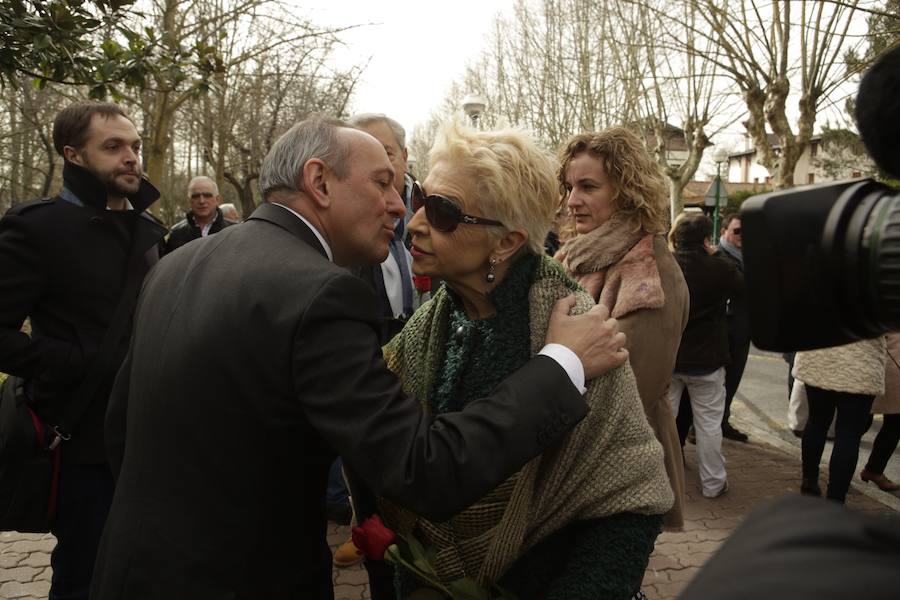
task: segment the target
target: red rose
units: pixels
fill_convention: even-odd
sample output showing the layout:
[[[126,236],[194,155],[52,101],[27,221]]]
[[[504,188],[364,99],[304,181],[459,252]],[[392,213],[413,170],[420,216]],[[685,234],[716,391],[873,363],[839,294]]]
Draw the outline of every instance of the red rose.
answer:
[[[352,528],[352,539],[354,544],[369,558],[379,560],[384,560],[384,556],[387,548],[395,542],[396,536],[394,532],[386,527],[378,515],[374,515],[364,521],[361,526]]]
[[[413,281],[415,289],[421,294],[431,291],[432,284],[430,276],[418,275],[413,275]]]

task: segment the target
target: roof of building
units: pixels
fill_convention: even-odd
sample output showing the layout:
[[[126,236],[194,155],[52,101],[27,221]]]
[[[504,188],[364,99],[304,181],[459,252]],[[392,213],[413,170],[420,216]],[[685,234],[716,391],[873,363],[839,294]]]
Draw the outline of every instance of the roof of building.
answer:
[[[756,147],[754,147],[749,149],[737,152],[728,152],[728,159],[756,154]],[[780,149],[780,142],[778,137],[772,133],[767,134],[768,143],[773,150]],[[810,138],[809,142],[812,143],[818,142],[822,139],[820,135],[815,135]]]

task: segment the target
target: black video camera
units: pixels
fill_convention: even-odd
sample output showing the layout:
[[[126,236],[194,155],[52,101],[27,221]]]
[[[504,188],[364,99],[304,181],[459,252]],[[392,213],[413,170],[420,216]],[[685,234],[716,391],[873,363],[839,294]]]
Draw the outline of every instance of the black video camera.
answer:
[[[900,192],[868,178],[811,186],[753,196],[743,203],[741,213],[744,266],[750,312],[752,341],[761,349],[779,351],[805,350],[840,345],[900,329]],[[862,140],[878,167],[891,177],[900,178],[900,46],[881,57],[862,79],[856,102],[856,118]]]

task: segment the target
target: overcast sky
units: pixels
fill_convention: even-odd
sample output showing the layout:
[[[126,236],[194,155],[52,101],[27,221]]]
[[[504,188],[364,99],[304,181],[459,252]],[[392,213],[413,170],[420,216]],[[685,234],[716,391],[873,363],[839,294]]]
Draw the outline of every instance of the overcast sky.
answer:
[[[369,64],[357,88],[352,108],[353,112],[382,112],[401,122],[410,134],[417,123],[424,122],[443,99],[452,81],[462,76],[467,60],[476,59],[484,45],[484,37],[497,13],[509,10],[513,0],[292,0],[315,24],[341,26],[371,23],[340,35],[347,45],[335,58],[339,64]]]

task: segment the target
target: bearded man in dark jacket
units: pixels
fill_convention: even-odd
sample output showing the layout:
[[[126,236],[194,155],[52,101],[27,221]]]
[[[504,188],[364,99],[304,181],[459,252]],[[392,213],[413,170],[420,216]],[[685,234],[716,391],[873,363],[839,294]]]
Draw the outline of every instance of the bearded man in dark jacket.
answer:
[[[58,424],[87,373],[91,370],[122,294],[129,268],[137,264],[140,279],[158,258],[158,246],[167,230],[145,211],[160,194],[142,175],[140,155],[141,139],[134,125],[117,104],[78,102],[61,111],[54,120],[53,137],[55,149],[64,159],[63,188],[56,197],[23,203],[11,208],[0,222],[0,356],[0,371],[26,379],[24,389],[33,409],[49,426]],[[57,511],[51,529],[58,541],[51,558],[53,573],[49,598],[87,598],[96,552],[112,496],[113,480],[106,455],[103,434],[104,418],[112,382],[128,348],[129,326],[110,357],[99,364],[108,365],[85,412],[62,444]],[[136,300],[136,296],[124,299],[130,316]],[[30,319],[31,335],[21,332],[25,318]]]

